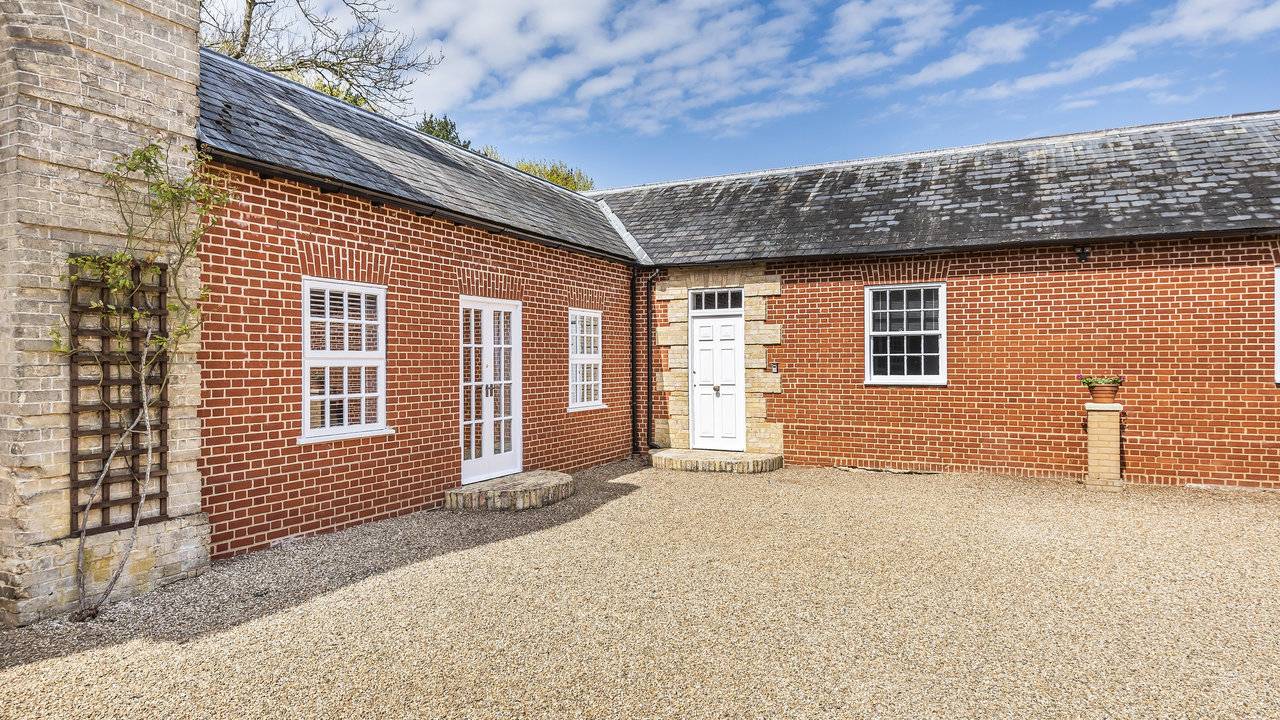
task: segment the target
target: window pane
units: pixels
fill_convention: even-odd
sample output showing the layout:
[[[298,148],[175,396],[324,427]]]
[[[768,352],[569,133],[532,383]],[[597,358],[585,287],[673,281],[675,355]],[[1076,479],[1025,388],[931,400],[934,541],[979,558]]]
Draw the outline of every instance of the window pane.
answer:
[[[309,347],[313,350],[326,350],[326,323],[322,321],[318,321],[309,323]]]
[[[928,375],[940,375],[940,358],[936,355],[926,355],[923,359],[923,374]]]
[[[363,347],[362,334],[363,325],[357,323],[351,323],[347,325],[347,349],[357,351]]]
[[[922,338],[919,336],[908,336],[906,339],[906,352],[910,354],[918,354],[922,352]]]
[[[887,332],[889,325],[887,312],[878,312],[873,314],[873,332]]]
[[[347,400],[347,412],[346,417],[349,425],[361,424],[362,412],[362,400],[359,398],[351,398]]]
[[[309,394],[312,396],[321,396],[325,394],[326,388],[326,374],[323,368],[311,369],[310,376],[310,390]]]
[[[923,290],[924,302],[924,307],[928,309],[937,309],[939,300],[939,290],[936,288],[931,288]]]
[[[873,373],[876,375],[887,375],[889,366],[888,357],[884,356],[878,356],[874,358],[873,367]]]
[[[312,430],[324,427],[325,416],[324,407],[324,401],[314,401],[309,404],[310,411],[309,426]]]
[[[341,427],[346,425],[345,418],[345,402],[341,399],[337,400],[331,400],[327,401],[329,408],[328,427]]]
[[[339,322],[332,322],[328,324],[328,350],[333,351],[341,351],[345,349],[344,339],[345,323]]]
[[[923,352],[928,353],[939,353],[940,339],[938,335],[927,335],[923,337]]]
[[[905,324],[905,312],[891,312],[889,315],[889,331],[894,332],[899,332],[904,330]]]
[[[358,293],[347,293],[347,318],[359,320],[362,314],[361,310],[362,300],[362,294]]]
[[[923,329],[929,331],[935,331],[939,330],[939,314],[937,310],[924,311]]]
[[[921,366],[922,368],[921,357],[910,355],[906,357],[906,375],[921,375],[922,373]]]
[[[905,338],[902,336],[893,336],[889,338],[890,344],[890,352],[894,354],[901,354],[905,352]]]
[[[692,297],[693,307],[692,309],[697,310],[703,310],[703,297],[702,293],[694,293]]]
[[[888,295],[887,291],[873,291],[872,295],[873,307],[872,309],[876,311],[883,311],[888,309]]]
[[[358,368],[351,368],[347,376],[346,394],[361,394],[363,385],[363,378]]]
[[[366,294],[364,297],[365,312],[364,313],[364,319],[368,321],[378,321],[378,309],[377,296],[373,294]]]
[[[717,304],[717,309],[728,309],[730,305],[729,298],[729,291],[722,291],[718,293]]]
[[[328,316],[335,318],[339,318],[343,317],[343,305],[344,293],[337,291],[329,291]]]
[[[340,394],[344,385],[344,368],[340,367],[328,367],[329,375],[329,386],[331,394]]]
[[[732,295],[732,308],[741,308],[743,300],[742,293],[741,291],[735,291]]]
[[[365,374],[364,393],[373,394],[378,392],[378,367],[365,367]]]
[[[379,340],[378,335],[378,325],[369,324],[364,326],[364,336],[365,334],[364,350],[368,352],[375,352],[379,349],[378,344]]]
[[[921,313],[918,311],[914,312],[906,312],[906,331],[919,331],[921,328]]]
[[[889,339],[886,337],[874,337],[872,340],[874,354],[888,354]]]
[[[900,310],[904,309],[905,301],[905,291],[901,290],[889,291],[889,310]]]
[[[311,316],[321,318],[325,317],[325,308],[326,304],[325,297],[325,291],[322,289],[312,289],[310,292],[310,299],[309,308]]]
[[[378,421],[377,404],[378,402],[377,398],[370,397],[364,399],[364,424],[376,424]]]
[[[906,291],[906,309],[921,309],[922,305],[921,294],[921,289],[911,289]]]
[[[468,308],[464,308],[462,311],[462,321],[461,340],[463,344],[469,344],[472,342],[471,329],[471,316],[472,310]]]
[[[905,358],[902,356],[890,356],[890,366],[889,375],[905,375]]]

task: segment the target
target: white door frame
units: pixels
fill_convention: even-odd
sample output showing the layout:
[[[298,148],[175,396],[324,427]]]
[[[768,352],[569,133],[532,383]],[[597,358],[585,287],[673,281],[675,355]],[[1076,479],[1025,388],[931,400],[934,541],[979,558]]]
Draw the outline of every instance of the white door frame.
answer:
[[[701,288],[689,291],[688,332],[688,367],[687,371],[689,406],[689,448],[700,449],[742,452],[746,450],[746,398],[745,365],[745,294],[742,288]],[[735,354],[737,358],[736,379],[739,396],[736,423],[738,437],[735,442],[700,442],[697,433],[696,399],[695,395],[696,381],[696,338],[694,324],[696,319],[736,319],[736,341]],[[727,290],[738,294],[739,307],[734,309],[694,310],[693,295],[698,292]]]
[[[459,343],[458,348],[458,409],[457,424],[459,444],[458,449],[461,466],[461,483],[466,484],[520,472],[523,468],[522,419],[522,327],[521,316],[522,302],[516,301],[460,295],[458,310]],[[463,365],[465,357],[462,326],[463,312],[467,308],[484,311],[481,330],[482,374],[479,386],[494,385],[493,330],[492,321],[495,310],[512,312],[512,350],[511,371],[512,393],[511,407],[512,433],[511,450],[500,455],[493,455],[494,412],[497,398],[489,392],[480,391],[481,423],[480,456],[470,459],[464,459],[465,406]]]

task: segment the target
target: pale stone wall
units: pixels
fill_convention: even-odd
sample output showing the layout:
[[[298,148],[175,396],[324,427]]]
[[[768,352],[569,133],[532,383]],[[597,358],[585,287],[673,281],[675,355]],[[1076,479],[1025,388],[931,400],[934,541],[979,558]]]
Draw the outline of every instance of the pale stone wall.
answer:
[[[1088,470],[1085,483],[1088,488],[1114,492],[1119,492],[1123,488],[1121,440],[1122,424],[1121,419],[1122,405],[1113,403],[1086,403],[1087,420],[1088,458]]]
[[[173,144],[175,164],[185,163],[182,147],[193,143],[198,110],[195,89],[198,78],[198,0],[143,0],[126,4],[110,0],[0,0],[0,277],[3,284],[0,310],[8,321],[0,326],[0,587],[0,623],[24,623],[69,609],[74,602],[74,543],[69,537],[68,361],[50,352],[50,334],[67,310],[66,259],[70,254],[99,252],[120,247],[119,221],[102,177],[116,154],[131,150],[146,136]],[[194,340],[177,356],[170,398],[169,512],[172,520],[143,527],[127,576],[120,581],[119,598],[201,570],[208,564],[208,530],[200,505],[198,404],[200,385]],[[111,553],[121,546],[126,533],[114,532],[90,538],[92,586],[100,588]],[[191,265],[179,281],[193,290],[199,286],[199,266]]]
[[[654,441],[664,447],[689,449],[688,326],[688,293],[693,289],[730,288],[744,288],[745,357],[747,434],[746,451],[762,453],[781,453],[783,449],[783,423],[768,422],[766,412],[766,395],[781,393],[781,375],[769,372],[767,362],[767,346],[780,344],[782,340],[782,325],[768,322],[767,297],[782,294],[779,277],[766,275],[762,265],[670,269],[666,278],[655,287],[654,302],[666,304],[668,324],[655,329],[655,344],[667,347],[667,365],[655,373],[655,388],[668,393],[668,417],[654,419]]]

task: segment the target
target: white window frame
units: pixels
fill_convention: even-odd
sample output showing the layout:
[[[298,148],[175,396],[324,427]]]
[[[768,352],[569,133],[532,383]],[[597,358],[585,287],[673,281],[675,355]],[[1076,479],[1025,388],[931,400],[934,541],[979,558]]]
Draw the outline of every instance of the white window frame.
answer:
[[[923,386],[947,386],[947,323],[946,282],[930,282],[925,283],[896,284],[865,286],[864,294],[864,384],[869,385]],[[888,375],[878,375],[874,374],[873,355],[873,337],[886,333],[873,333],[873,292],[890,290],[935,289],[939,290],[939,373],[935,375],[914,375],[910,376]],[[901,334],[916,334],[901,330]]]
[[[302,280],[302,429],[298,444],[334,441],[355,438],[392,434],[386,423],[386,338],[387,326],[386,303],[386,286],[305,276]],[[310,385],[311,371],[318,367],[351,366],[374,366],[378,369],[377,392],[377,422],[331,428],[311,428],[311,406]],[[312,290],[327,290],[371,294],[376,297],[378,322],[378,349],[374,351],[343,351],[315,350],[311,348],[311,310],[310,299]]]
[[[566,327],[568,334],[568,411],[587,410],[606,407],[604,402],[603,369],[603,324],[601,311],[575,308],[569,308]],[[597,386],[598,398],[592,400],[575,402],[574,397],[575,384],[573,379],[575,366],[584,367],[595,366],[597,379],[592,383]],[[593,319],[596,331],[596,353],[575,353],[574,317],[582,319]],[[577,383],[578,387],[585,383]]]

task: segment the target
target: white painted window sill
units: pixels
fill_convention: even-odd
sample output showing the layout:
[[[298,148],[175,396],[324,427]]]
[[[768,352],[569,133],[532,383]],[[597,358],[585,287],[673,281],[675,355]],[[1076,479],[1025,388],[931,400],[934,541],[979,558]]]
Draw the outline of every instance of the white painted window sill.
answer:
[[[340,441],[370,437],[390,436],[395,434],[395,430],[390,428],[377,428],[373,429],[344,433],[311,437],[299,437],[295,443],[301,445]]]
[[[932,387],[945,386],[948,384],[945,378],[896,377],[895,377],[879,377],[864,380],[864,385],[877,386],[934,386]]]
[[[572,406],[568,407],[567,412],[573,413],[578,412],[602,409],[606,409],[609,407],[605,404],[601,403],[592,405]]]

